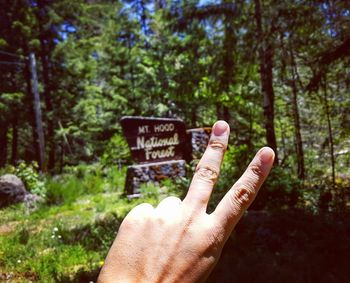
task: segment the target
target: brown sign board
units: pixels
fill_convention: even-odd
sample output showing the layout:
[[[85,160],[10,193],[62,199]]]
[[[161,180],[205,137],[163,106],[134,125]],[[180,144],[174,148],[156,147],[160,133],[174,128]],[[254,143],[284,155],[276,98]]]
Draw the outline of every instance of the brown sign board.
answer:
[[[184,159],[184,155],[187,147],[187,141],[186,130],[184,122],[178,119],[158,118],[138,117],[126,116],[121,119],[121,125],[133,158],[138,162],[142,163]]]

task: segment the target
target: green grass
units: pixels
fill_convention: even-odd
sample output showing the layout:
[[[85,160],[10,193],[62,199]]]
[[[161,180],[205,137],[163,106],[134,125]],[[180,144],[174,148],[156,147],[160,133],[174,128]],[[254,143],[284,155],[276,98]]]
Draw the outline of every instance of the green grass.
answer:
[[[145,197],[140,199],[128,200],[123,194],[125,170],[110,169],[103,172],[98,168],[87,168],[78,172],[71,172],[46,180],[46,202],[41,204],[34,212],[21,203],[16,205],[0,210],[0,281],[7,280],[14,282],[88,282],[96,277],[121,222],[128,212],[139,203],[148,202],[155,205],[164,195],[157,194],[157,189],[151,186],[144,186]]]
[[[169,195],[182,196],[188,186],[188,180],[181,180],[175,185],[166,181],[160,188],[150,185],[142,186],[143,198],[130,200],[123,196],[123,190],[126,172],[125,168],[120,171],[116,168],[102,168],[98,165],[82,165],[69,168],[61,175],[45,179],[45,202],[39,205],[35,211],[23,204],[19,204],[0,210],[0,282],[84,282],[95,281],[111,244],[123,219],[133,207],[143,202],[147,202],[155,205],[163,198]],[[308,210],[281,210],[272,212],[250,212],[239,224],[225,246],[220,260],[208,282],[345,282],[348,277],[348,256],[350,252],[350,218],[348,213],[340,214],[313,214]]]

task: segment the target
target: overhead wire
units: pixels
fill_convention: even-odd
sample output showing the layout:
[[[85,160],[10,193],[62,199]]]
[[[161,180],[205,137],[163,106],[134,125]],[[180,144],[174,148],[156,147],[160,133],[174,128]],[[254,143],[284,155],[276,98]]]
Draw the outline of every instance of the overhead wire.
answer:
[[[10,52],[0,50],[0,54],[4,54],[5,55],[14,57],[23,59],[23,56],[21,56],[17,54]]]
[[[27,57],[26,56],[22,56],[14,53],[1,50],[0,49],[0,54],[2,54],[8,56],[14,57],[20,59],[22,61],[27,59]],[[23,62],[15,61],[0,61],[0,65],[13,65],[24,66],[24,64]]]
[[[3,61],[0,61],[0,64],[7,65],[17,65],[24,66],[24,63],[18,62]]]

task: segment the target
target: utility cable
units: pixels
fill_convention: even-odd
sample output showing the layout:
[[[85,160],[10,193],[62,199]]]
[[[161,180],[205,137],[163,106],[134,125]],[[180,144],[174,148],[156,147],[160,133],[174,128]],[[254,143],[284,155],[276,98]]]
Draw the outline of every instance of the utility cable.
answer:
[[[3,61],[0,61],[0,64],[7,65],[17,65],[24,66],[24,63],[18,62]]]
[[[0,54],[2,54],[10,56],[19,58],[23,59],[23,56],[18,55],[14,53],[9,52],[0,50]]]

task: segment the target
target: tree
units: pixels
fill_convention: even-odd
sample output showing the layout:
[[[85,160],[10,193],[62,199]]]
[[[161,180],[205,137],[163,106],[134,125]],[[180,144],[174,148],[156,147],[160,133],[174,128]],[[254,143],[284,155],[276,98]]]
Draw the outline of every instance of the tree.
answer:
[[[257,38],[259,42],[258,52],[259,54],[260,68],[261,88],[263,96],[263,104],[265,120],[266,136],[267,143],[274,151],[276,156],[275,159],[275,163],[278,164],[278,156],[274,122],[274,101],[275,97],[273,85],[273,59],[274,49],[272,40],[273,39],[269,38],[274,36],[275,28],[275,24],[272,20],[271,26],[267,27],[271,30],[267,34],[267,36],[264,36],[263,26],[262,21],[262,12],[260,0],[254,0],[255,6],[255,14],[256,28]]]

